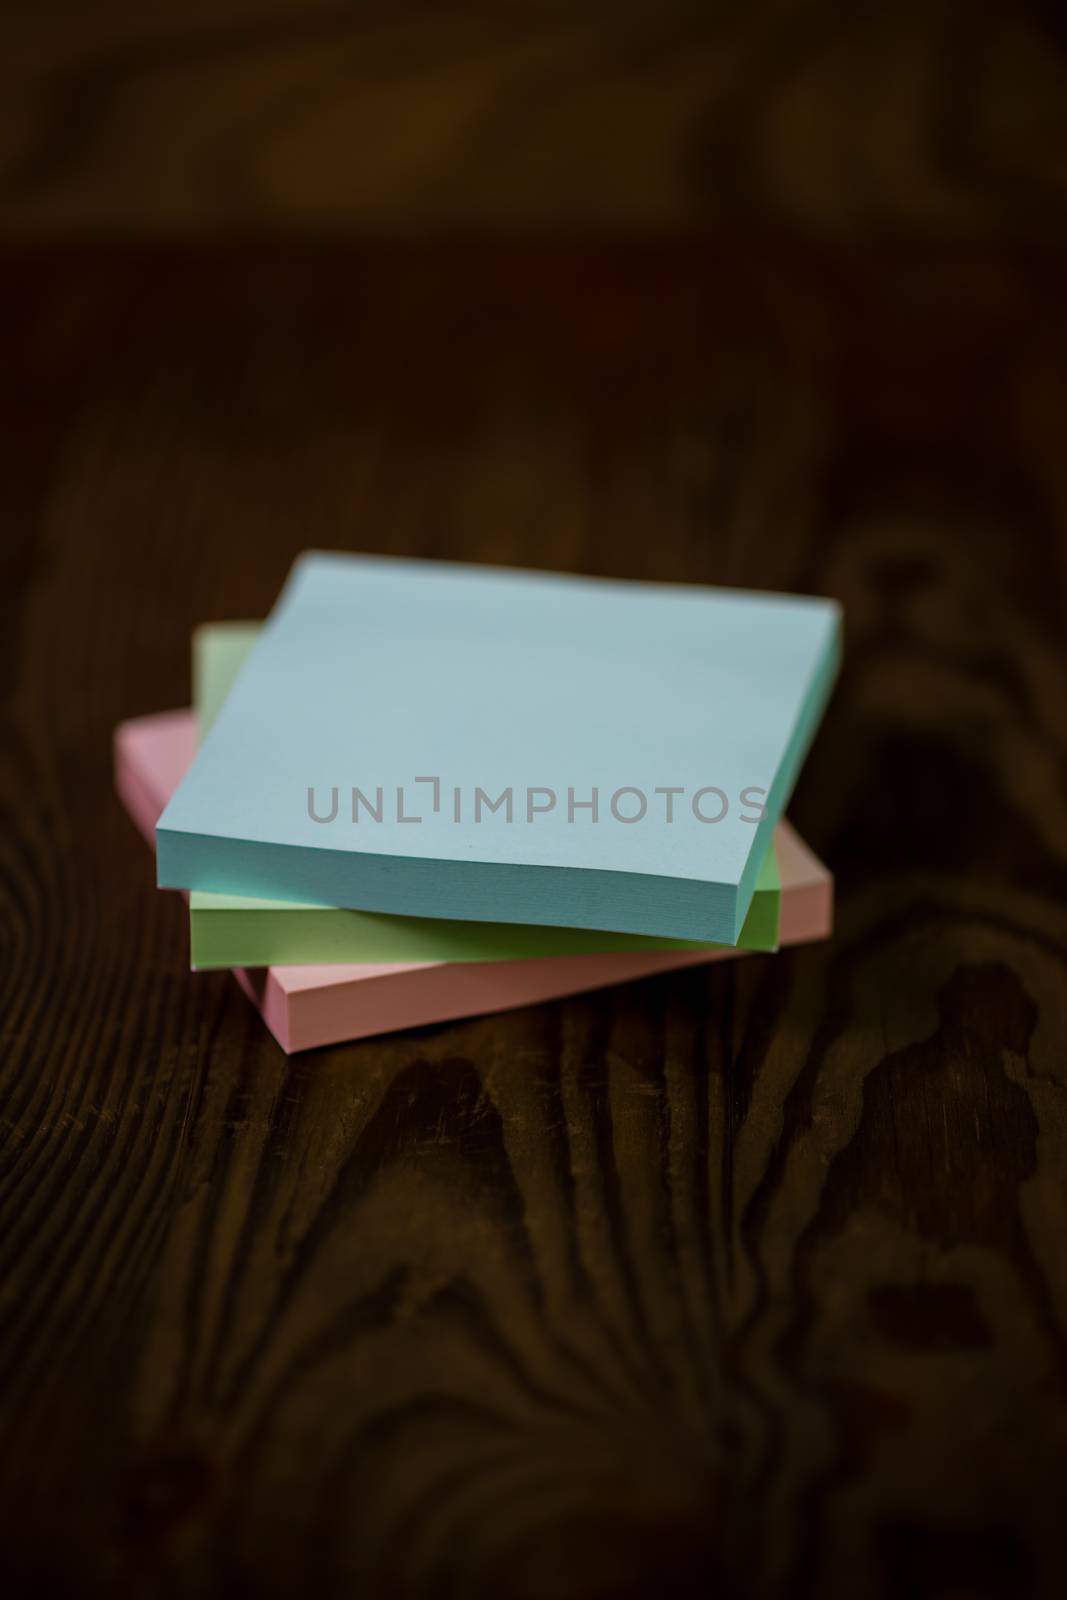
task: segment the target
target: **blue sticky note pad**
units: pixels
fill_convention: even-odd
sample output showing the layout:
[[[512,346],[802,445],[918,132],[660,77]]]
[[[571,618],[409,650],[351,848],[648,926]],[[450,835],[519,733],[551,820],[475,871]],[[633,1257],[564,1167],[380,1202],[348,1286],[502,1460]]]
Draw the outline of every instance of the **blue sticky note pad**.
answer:
[[[840,608],[828,600],[521,572],[442,563],[311,553],[300,558],[229,697],[157,828],[159,885],[420,916],[591,928],[734,944],[744,922],[759,868],[827,699],[840,656]]]

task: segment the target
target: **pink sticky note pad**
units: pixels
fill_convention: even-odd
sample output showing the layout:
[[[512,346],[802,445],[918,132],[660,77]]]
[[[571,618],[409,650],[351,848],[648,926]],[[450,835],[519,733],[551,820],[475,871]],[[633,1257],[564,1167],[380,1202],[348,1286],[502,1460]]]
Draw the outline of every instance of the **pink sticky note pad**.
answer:
[[[630,980],[747,954],[735,947],[712,951],[623,952],[479,963],[422,962],[381,965],[293,966],[234,970],[237,979],[287,1053],[423,1025],[520,1007]],[[156,822],[196,752],[197,732],[194,712],[183,710],[133,720],[118,726],[114,742],[115,787],[131,818],[149,842],[154,845]],[[781,945],[808,943],[827,937],[832,929],[833,883],[831,875],[786,821],[776,827],[775,842],[781,880],[779,936]]]

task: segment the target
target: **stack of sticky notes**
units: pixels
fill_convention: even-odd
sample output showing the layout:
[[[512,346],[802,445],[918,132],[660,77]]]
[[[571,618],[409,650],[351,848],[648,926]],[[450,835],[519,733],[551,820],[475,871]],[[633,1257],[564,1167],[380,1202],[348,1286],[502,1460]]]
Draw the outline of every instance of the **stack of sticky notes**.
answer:
[[[116,784],[129,813],[157,847],[159,886],[188,892],[193,967],[231,967],[286,1051],[532,1003],[675,968],[827,937],[832,919],[832,878],[781,816],[831,689],[841,652],[839,607],[821,599],[511,571],[441,563],[313,553],[300,557],[266,623],[205,626],[194,638],[194,709],[125,722],[115,735]]]

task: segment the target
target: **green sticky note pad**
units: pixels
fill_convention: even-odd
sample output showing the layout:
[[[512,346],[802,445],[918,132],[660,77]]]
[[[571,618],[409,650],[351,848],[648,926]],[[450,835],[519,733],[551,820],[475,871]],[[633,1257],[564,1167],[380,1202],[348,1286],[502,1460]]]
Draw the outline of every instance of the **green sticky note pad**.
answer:
[[[190,895],[191,959],[196,968],[435,961],[476,962],[628,951],[715,948],[715,944],[573,928],[448,920],[365,912],[313,904],[226,895],[194,890]],[[193,685],[201,739],[215,722],[254,645],[261,625],[253,623],[223,623],[201,626],[193,638]],[[755,951],[772,951],[778,948],[780,877],[774,845],[764,855],[738,947]]]

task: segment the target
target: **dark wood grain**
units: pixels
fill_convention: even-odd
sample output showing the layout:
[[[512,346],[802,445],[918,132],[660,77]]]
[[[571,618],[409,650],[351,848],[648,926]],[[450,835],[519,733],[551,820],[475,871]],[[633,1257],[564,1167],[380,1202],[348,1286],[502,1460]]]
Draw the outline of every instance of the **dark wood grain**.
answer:
[[[1050,1596],[1061,1592],[1067,1382],[1067,734],[1064,650],[1067,338],[1061,258],[1046,251],[841,251],[805,244],[526,241],[464,244],[22,250],[0,269],[8,454],[3,545],[0,1368],[3,1420],[0,1562],[13,1578],[86,1594],[606,1597],[635,1595]],[[834,593],[847,608],[847,668],[792,812],[839,877],[839,930],[832,944],[286,1061],[226,975],[188,975],[182,906],[153,890],[150,859],[109,791],[109,731],[120,718],[187,702],[189,630],[200,620],[263,614],[297,549],[310,544]]]
[[[196,233],[284,224],[289,229],[565,226],[750,227],[770,216],[837,240],[884,234],[968,241],[1064,239],[1067,126],[1063,8],[1053,0],[896,0],[892,6],[858,6],[843,0],[549,0],[500,6],[468,3],[346,5],[334,0],[162,0],[135,8],[121,0],[40,0],[8,9],[0,68],[0,202],[6,230],[23,238],[118,230]]]
[[[342,1596],[370,1600],[629,1600],[718,1595],[766,1600],[1059,1600],[1067,1585],[1062,1506],[1067,1452],[1067,28],[1052,0],[909,0],[884,8],[825,3],[349,7],[282,0],[173,0],[146,7],[44,0],[5,19],[0,66],[0,422],[0,1593],[129,1597]],[[832,943],[286,1060],[226,974],[188,974],[186,920],[110,791],[110,732],[119,719],[188,703],[191,628],[267,611],[296,552],[310,545],[835,594],[846,606],[846,669],[791,811],[838,878],[838,928]]]

